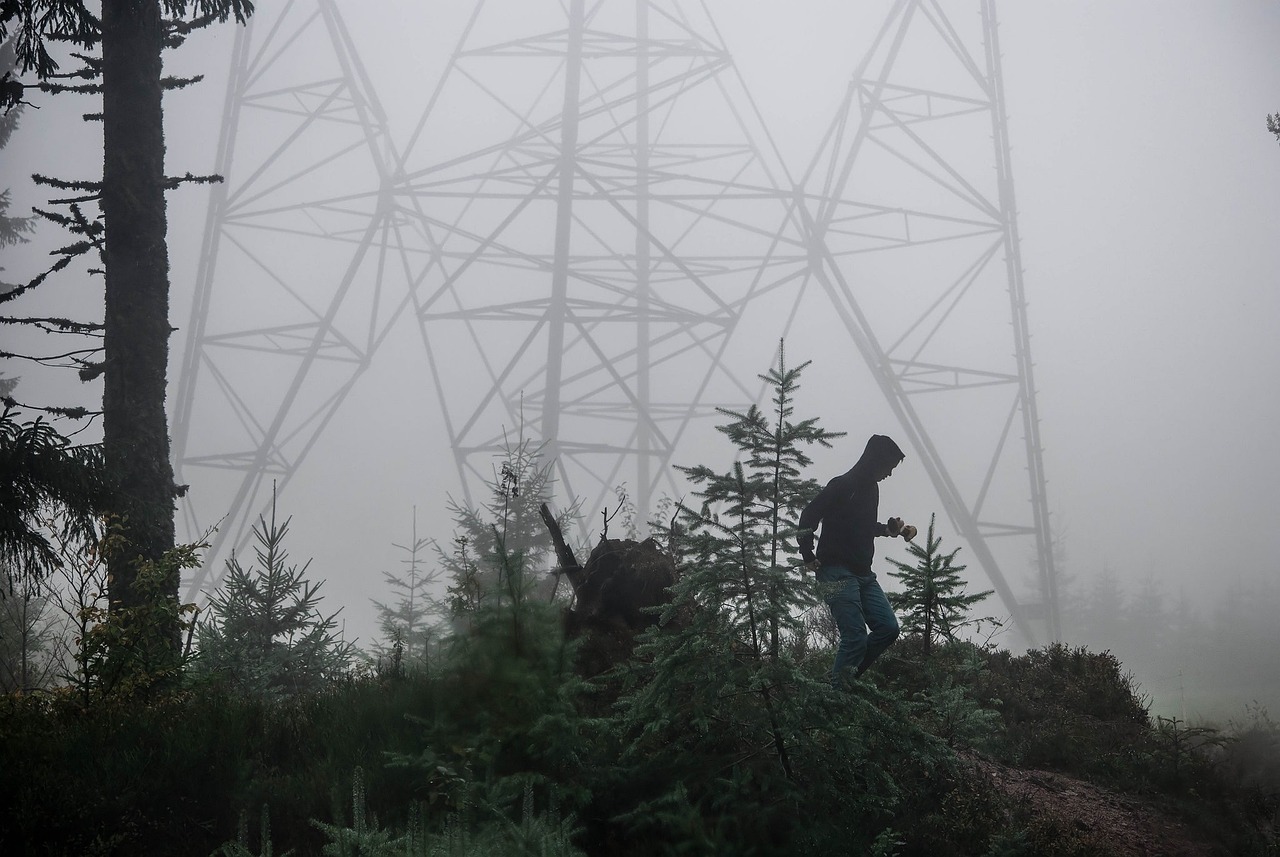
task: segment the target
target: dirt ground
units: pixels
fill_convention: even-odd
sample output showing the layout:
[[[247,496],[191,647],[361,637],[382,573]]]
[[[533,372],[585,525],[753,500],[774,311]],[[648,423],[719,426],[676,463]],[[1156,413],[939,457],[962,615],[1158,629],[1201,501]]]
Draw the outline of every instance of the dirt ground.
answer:
[[[1114,792],[1066,775],[1046,771],[1011,768],[975,756],[968,759],[1001,792],[1027,811],[1032,818],[1051,819],[1105,845],[1112,853],[1126,857],[1214,857],[1225,853],[1222,849],[1200,840],[1188,826],[1142,798]]]

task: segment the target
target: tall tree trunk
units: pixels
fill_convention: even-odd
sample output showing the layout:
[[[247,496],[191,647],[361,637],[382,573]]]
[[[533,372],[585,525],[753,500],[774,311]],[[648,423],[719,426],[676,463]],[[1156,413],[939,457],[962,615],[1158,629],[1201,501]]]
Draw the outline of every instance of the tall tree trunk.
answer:
[[[104,453],[114,492],[114,509],[120,516],[127,548],[108,559],[110,601],[113,609],[141,606],[135,583],[140,560],[155,560],[174,546],[174,490],[165,407],[169,325],[161,72],[162,32],[160,0],[102,0],[102,23],[104,165],[102,206],[106,228],[105,302]],[[164,597],[178,601],[178,570],[164,588]],[[165,632],[176,650],[179,640],[177,622]]]

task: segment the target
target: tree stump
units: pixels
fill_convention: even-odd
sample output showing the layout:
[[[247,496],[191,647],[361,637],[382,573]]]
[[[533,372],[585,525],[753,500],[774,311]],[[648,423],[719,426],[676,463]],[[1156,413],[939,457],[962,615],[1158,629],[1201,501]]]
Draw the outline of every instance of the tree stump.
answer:
[[[630,658],[637,634],[658,623],[658,616],[648,609],[662,606],[670,602],[669,588],[675,583],[676,571],[673,559],[651,538],[640,542],[618,539],[602,539],[593,550],[585,565],[580,565],[565,542],[558,526],[544,504],[543,517],[555,543],[557,556],[575,595],[574,605],[564,612],[565,631],[569,638],[582,640],[577,669],[585,677],[595,676]]]

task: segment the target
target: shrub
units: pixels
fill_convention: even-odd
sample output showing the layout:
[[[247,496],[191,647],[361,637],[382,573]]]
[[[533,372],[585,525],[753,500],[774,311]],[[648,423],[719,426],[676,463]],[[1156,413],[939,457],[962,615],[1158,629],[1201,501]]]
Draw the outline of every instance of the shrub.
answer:
[[[1016,657],[1007,651],[991,652],[978,684],[979,699],[1000,711],[1004,728],[997,748],[1006,761],[1025,766],[1043,766],[1070,772],[1120,780],[1133,771],[1137,756],[1149,743],[1148,711],[1129,676],[1111,652],[1093,653],[1082,647],[1073,649],[1058,643]]]
[[[1280,725],[1271,719],[1266,709],[1256,702],[1246,707],[1245,720],[1238,722],[1233,720],[1226,731],[1231,739],[1214,754],[1217,768],[1227,780],[1249,788],[1255,788],[1263,795],[1280,803]]]

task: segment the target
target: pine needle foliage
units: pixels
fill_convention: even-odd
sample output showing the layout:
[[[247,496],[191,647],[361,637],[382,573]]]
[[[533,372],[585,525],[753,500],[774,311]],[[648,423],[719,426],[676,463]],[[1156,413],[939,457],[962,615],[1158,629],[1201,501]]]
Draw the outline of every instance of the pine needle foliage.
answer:
[[[779,348],[777,365],[760,377],[772,390],[773,413],[768,415],[755,404],[744,412],[719,409],[730,420],[716,428],[729,439],[738,457],[728,472],[717,472],[704,465],[678,468],[695,487],[694,495],[702,501],[699,510],[681,509],[692,567],[676,584],[673,601],[695,618],[689,632],[695,645],[729,643],[717,653],[729,656],[733,664],[723,664],[722,679],[757,703],[763,718],[750,731],[759,730],[751,742],[768,749],[787,781],[796,779],[777,707],[788,683],[786,664],[779,670],[781,638],[800,633],[799,617],[815,605],[813,588],[800,585],[794,571],[783,563],[795,554],[794,535],[799,510],[817,490],[816,482],[800,478],[802,469],[811,463],[805,447],[815,444],[827,447],[836,435],[819,427],[815,418],[793,423],[794,400],[805,364],[787,368],[784,348]]]
[[[767,414],[755,404],[744,412],[718,409],[730,421],[716,428],[733,444],[737,458],[730,471],[719,473],[704,465],[677,467],[695,487],[694,495],[702,501],[698,511],[683,506],[681,520],[688,535],[685,546],[697,567],[715,576],[703,583],[714,604],[726,611],[735,636],[760,658],[777,659],[782,637],[801,633],[800,617],[814,605],[812,588],[797,585],[796,572],[798,552],[795,537],[799,513],[820,487],[816,481],[800,475],[812,462],[807,449],[815,445],[826,447],[845,434],[820,428],[816,417],[792,422],[800,378],[809,361],[795,367],[786,366],[784,346],[779,347],[777,364],[759,378],[771,389],[772,412]]]
[[[274,493],[269,520],[263,515],[254,527],[256,566],[244,567],[237,556],[230,557],[221,590],[209,597],[208,616],[198,625],[199,671],[227,679],[247,693],[275,698],[317,690],[349,668],[355,645],[341,640],[337,628],[337,612],[325,616],[319,608],[321,582],[312,582],[305,577],[311,560],[301,566],[288,563],[289,555],[284,545],[292,518],[278,521]]]
[[[564,637],[560,603],[552,599],[554,584],[545,571],[553,552],[537,508],[551,498],[552,466],[542,461],[540,448],[522,440],[508,448],[490,483],[490,501],[480,510],[454,505],[458,527],[454,555],[441,554],[441,564],[454,578],[449,590],[450,628],[430,677],[439,685],[438,705],[432,717],[411,717],[421,728],[421,746],[417,752],[389,754],[389,766],[411,779],[420,794],[429,794],[436,809],[465,816],[469,807],[483,807],[494,817],[518,818],[520,799],[529,782],[562,781],[575,800],[583,768],[588,766],[577,705],[582,683],[573,671],[573,647]],[[467,848],[452,853],[475,853]]]
[[[236,841],[222,844],[211,857],[292,857],[292,849],[276,856],[272,840],[269,808],[265,804],[262,809],[259,833],[260,850],[256,853],[250,847],[247,813],[241,813]]]
[[[389,659],[392,674],[400,674],[407,668],[426,670],[430,666],[431,644],[439,632],[431,620],[440,611],[440,605],[429,596],[430,587],[442,574],[439,568],[427,569],[424,555],[434,543],[433,539],[418,536],[415,507],[411,539],[408,544],[395,546],[405,557],[399,561],[405,567],[402,573],[383,572],[384,581],[398,597],[391,605],[373,600],[384,641],[375,645],[375,652],[382,658]]]
[[[520,821],[515,821],[500,813],[493,813],[483,820],[464,824],[455,816],[448,817],[439,830],[428,830],[419,811],[412,811],[404,830],[379,825],[378,820],[367,808],[363,771],[358,767],[353,775],[351,825],[312,820],[312,824],[324,833],[328,840],[321,852],[328,857],[524,857],[531,854],[540,857],[579,857],[583,853],[572,844],[574,829],[571,819],[557,818],[554,807],[544,814],[535,810],[531,787],[525,790]]]
[[[554,547],[539,514],[539,506],[552,500],[554,484],[553,463],[543,461],[543,447],[525,439],[507,445],[488,485],[488,499],[479,508],[451,500],[448,505],[456,527],[450,550],[437,545],[438,562],[450,578],[447,597],[449,615],[461,626],[487,601],[519,603],[534,596],[549,601],[557,588],[553,579],[537,574],[549,566]],[[576,503],[558,516],[563,528],[577,513]]]
[[[955,563],[959,548],[944,555],[941,551],[941,537],[935,534],[936,515],[932,515],[925,540],[908,542],[907,551],[918,561],[914,566],[893,558],[888,559],[898,570],[889,574],[902,582],[903,590],[889,593],[889,598],[898,616],[904,634],[921,638],[923,657],[929,657],[936,642],[956,640],[959,630],[978,621],[969,618],[970,608],[992,594],[991,590],[966,595],[961,574],[967,567]]]
[[[15,42],[17,59],[23,72],[34,71],[42,81],[57,77],[58,64],[48,50],[48,43],[60,42],[89,47],[100,44],[102,37],[102,22],[94,12],[94,6],[81,0],[24,0],[20,2],[0,2],[0,41],[8,39],[11,34]],[[224,21],[232,17],[243,25],[255,9],[252,0],[162,0],[161,7],[166,19],[166,41],[170,42],[195,27],[205,26],[215,20]],[[182,20],[190,15],[191,21]]]
[[[83,545],[95,541],[97,517],[107,494],[100,446],[76,446],[40,418],[26,422],[19,421],[13,408],[6,406],[0,416],[0,562],[14,570],[19,578],[29,574],[37,578],[49,570],[60,566],[61,560],[41,526],[42,517],[55,510],[61,511],[66,534]]]
[[[9,214],[10,200],[10,188],[0,189],[0,248],[26,243],[28,235],[34,230],[34,216],[18,217]],[[18,103],[0,108],[0,149],[4,148],[18,127],[25,105]],[[16,65],[15,43],[12,38],[0,44],[0,78],[8,85]],[[7,292],[11,287],[0,281],[0,294]],[[0,382],[0,395],[8,395]]]

